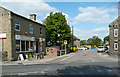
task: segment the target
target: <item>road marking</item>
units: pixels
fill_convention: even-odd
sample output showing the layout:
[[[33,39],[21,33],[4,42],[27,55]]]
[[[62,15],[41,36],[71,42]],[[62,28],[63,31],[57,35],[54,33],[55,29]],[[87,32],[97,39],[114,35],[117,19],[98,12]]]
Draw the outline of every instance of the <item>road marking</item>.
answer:
[[[59,61],[63,61],[75,55],[72,55],[68,57],[61,60]]]

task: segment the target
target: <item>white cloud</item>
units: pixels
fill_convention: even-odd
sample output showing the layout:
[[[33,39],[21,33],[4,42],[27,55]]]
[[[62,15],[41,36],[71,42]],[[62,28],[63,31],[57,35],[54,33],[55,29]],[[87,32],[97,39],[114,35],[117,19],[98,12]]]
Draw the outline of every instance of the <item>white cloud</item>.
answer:
[[[37,15],[37,21],[40,21],[40,23],[42,19],[43,21],[50,13],[51,12],[55,12],[53,13],[60,11],[54,7],[52,7],[46,3],[42,0],[25,0],[27,1],[23,0],[18,1],[14,0],[4,0],[3,2],[2,0],[2,5],[1,6],[6,8],[7,9],[12,11],[18,14],[26,17],[29,18],[29,14],[33,14],[33,13]],[[69,15],[65,13],[62,14],[65,15],[66,19],[68,20],[69,19]]]
[[[57,11],[58,10],[54,7],[51,7],[51,6],[44,2],[42,1],[44,0],[33,1],[35,0],[28,0],[31,2],[24,2],[26,1],[21,2],[23,1],[19,2],[12,2],[12,0],[11,0],[7,2],[2,2],[2,5],[1,6],[6,8],[7,9],[12,11],[20,15],[27,17],[28,17],[30,13],[31,14],[35,13],[37,16],[38,17],[42,19],[43,19],[43,17],[47,16],[45,15],[51,12]]]
[[[99,27],[101,28],[97,28],[92,30],[86,31],[88,30],[84,31],[86,30],[81,30],[78,28],[74,28],[74,35],[75,35],[82,40],[87,40],[87,39],[92,37],[93,36],[97,36],[103,40],[103,38],[109,34],[109,28],[107,27]]]
[[[92,30],[95,32],[107,31],[109,30],[109,27],[103,27],[94,29]]]
[[[116,8],[103,8],[89,7],[84,7],[86,8],[82,7],[80,7],[78,8],[80,12],[74,19],[74,21],[78,22],[82,21],[80,22],[86,22],[99,23],[110,23],[111,22],[117,17],[117,10]],[[116,14],[115,16],[113,16],[109,13],[112,13]]]

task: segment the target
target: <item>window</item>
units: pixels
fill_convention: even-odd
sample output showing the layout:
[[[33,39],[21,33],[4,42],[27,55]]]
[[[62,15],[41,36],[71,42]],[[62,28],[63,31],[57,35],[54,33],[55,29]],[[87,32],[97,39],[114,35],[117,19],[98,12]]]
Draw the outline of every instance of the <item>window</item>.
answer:
[[[26,41],[26,51],[30,50],[29,49],[29,41]]]
[[[42,36],[42,28],[40,28],[40,36]]]
[[[25,51],[25,41],[21,41],[21,51]]]
[[[15,29],[16,31],[20,31],[20,21],[16,19],[15,22]]]
[[[118,50],[118,43],[114,43],[114,49],[117,50]]]
[[[33,26],[34,25],[30,24],[30,34],[33,34]]]
[[[17,52],[20,51],[20,40],[16,40],[16,50]]]
[[[118,29],[114,29],[114,37],[118,37]]]

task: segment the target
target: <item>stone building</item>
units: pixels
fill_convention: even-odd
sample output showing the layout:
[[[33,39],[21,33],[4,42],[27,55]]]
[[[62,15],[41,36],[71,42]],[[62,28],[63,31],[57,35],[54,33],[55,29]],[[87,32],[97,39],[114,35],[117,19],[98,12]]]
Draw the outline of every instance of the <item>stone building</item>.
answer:
[[[45,55],[46,50],[45,37],[46,39],[45,30],[45,25],[42,24],[36,21],[36,16],[35,14],[31,14],[30,17],[30,19],[17,14],[2,7],[0,7],[0,21],[1,19],[0,24],[1,22],[0,27],[1,34],[2,33],[6,33],[7,38],[5,39],[4,40],[4,51],[0,50],[0,51],[4,52],[5,50],[7,53],[7,60],[17,60],[19,54],[23,54],[22,55],[27,57],[31,52],[31,54],[34,53],[43,52]],[[2,42],[0,38],[0,45],[2,48]]]
[[[110,47],[110,50],[109,50],[111,54],[118,54],[119,51],[120,53],[120,16],[112,22],[109,26],[110,42],[109,46],[110,45],[109,49]]]
[[[73,39],[74,45],[78,46],[76,47],[80,46],[80,39],[78,37],[74,36]]]

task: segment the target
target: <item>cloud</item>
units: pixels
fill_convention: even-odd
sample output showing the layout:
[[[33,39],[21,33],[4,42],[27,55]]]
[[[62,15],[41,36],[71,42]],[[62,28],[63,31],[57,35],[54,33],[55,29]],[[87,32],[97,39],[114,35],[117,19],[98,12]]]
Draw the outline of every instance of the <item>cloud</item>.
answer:
[[[88,30],[84,31],[86,30],[81,30],[77,28],[74,28],[74,35],[75,35],[82,40],[87,40],[88,38],[92,38],[92,36],[97,36],[103,40],[104,37],[108,35],[109,35],[109,28],[107,27],[99,27],[101,28],[97,28],[92,30],[86,31]]]
[[[15,2],[12,0],[7,1],[9,2],[2,2],[2,5],[1,6],[6,8],[7,9],[12,11],[20,15],[27,17],[30,15],[28,14],[33,14],[34,13],[38,16],[36,17],[42,18],[46,16],[46,14],[50,13],[51,12],[57,11],[58,10],[54,7],[52,7],[46,3],[41,0],[36,1],[32,0],[28,0],[31,2],[24,2],[26,1],[21,2],[23,1],[19,2]]]
[[[42,24],[41,20],[44,20],[50,13],[51,12],[55,12],[53,13],[60,11],[54,7],[52,7],[46,3],[42,0],[34,0],[36,1],[32,0],[25,0],[27,1],[23,0],[18,1],[14,0],[5,0],[3,1],[2,2],[2,6],[9,10],[10,10],[18,14],[26,17],[29,18],[29,14],[36,14],[37,16],[37,21],[40,21]],[[65,16],[67,20],[69,19],[69,15],[65,13],[62,14],[65,15]]]
[[[84,7],[86,8],[82,7],[80,7],[78,8],[80,12],[74,19],[75,22],[81,22],[79,21],[84,22],[89,22],[102,24],[106,23],[110,23],[111,22],[117,17],[117,10],[116,8],[103,8],[89,7]],[[111,13],[112,13],[116,14],[115,16],[112,16]]]

